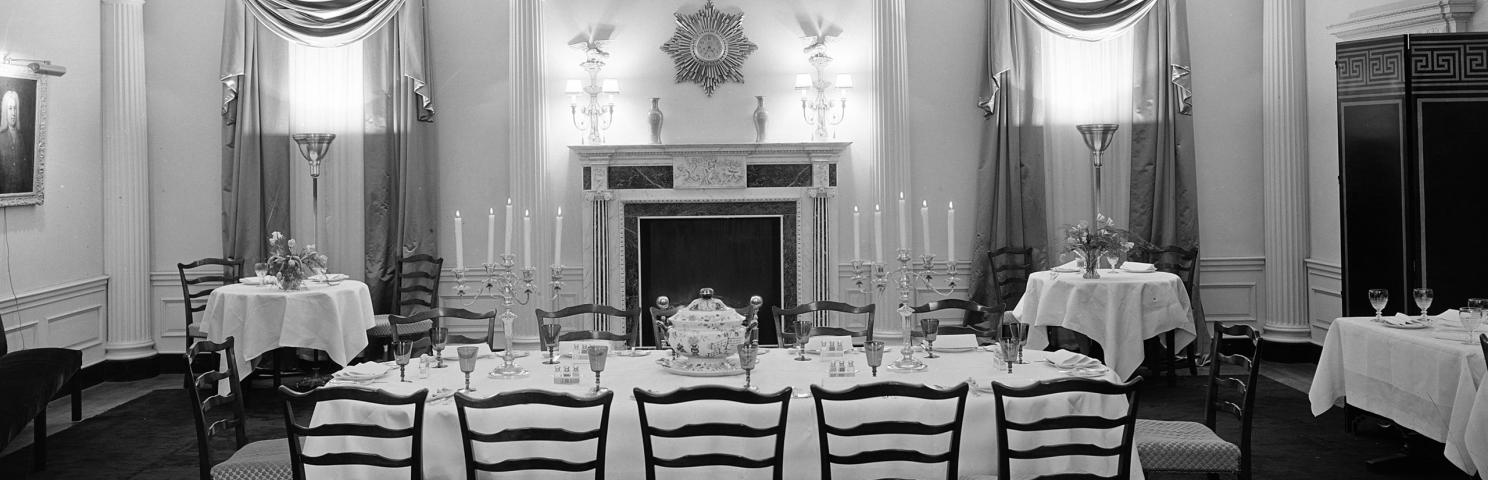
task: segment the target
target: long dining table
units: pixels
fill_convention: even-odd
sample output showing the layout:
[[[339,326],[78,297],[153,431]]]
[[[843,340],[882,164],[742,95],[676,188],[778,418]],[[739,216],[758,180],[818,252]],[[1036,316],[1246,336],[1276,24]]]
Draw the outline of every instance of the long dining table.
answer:
[[[810,384],[838,390],[869,382],[894,381],[948,388],[969,380],[976,383],[966,402],[959,470],[961,474],[997,474],[996,405],[990,386],[993,381],[1015,386],[1069,376],[1044,361],[1044,351],[1025,351],[1025,364],[1015,364],[1011,374],[993,352],[978,348],[958,353],[939,351],[940,358],[923,359],[928,368],[916,373],[895,373],[881,367],[874,378],[861,352],[851,352],[836,360],[851,360],[859,371],[854,377],[829,377],[824,361],[797,361],[788,349],[766,349],[753,373],[753,385],[767,393],[790,387],[799,395],[789,400],[783,465],[786,478],[819,479],[821,465],[814,400],[809,397]],[[632,389],[637,387],[659,392],[706,384],[742,386],[743,376],[699,377],[672,374],[656,361],[669,352],[652,350],[646,357],[609,357],[600,383],[615,391],[608,428],[605,478],[645,478],[644,462],[637,406]],[[464,455],[457,412],[452,398],[427,403],[423,420],[423,459],[426,479],[464,478]],[[554,384],[553,366],[540,364],[541,353],[517,361],[533,371],[525,377],[493,378],[487,375],[501,360],[483,357],[471,377],[472,395],[482,397],[526,388],[587,395],[595,382],[585,359],[561,360],[581,370],[581,382],[575,385]],[[874,399],[849,405],[827,403],[825,413],[833,424],[893,418],[936,423],[948,421],[953,415],[954,403],[925,404],[906,399]],[[1117,417],[1127,409],[1126,398],[1067,392],[1046,398],[1009,399],[1008,418],[1026,422],[1038,417],[1081,413]],[[578,430],[595,428],[597,413],[582,413],[541,406],[520,406],[470,416],[473,429],[485,432],[535,423]],[[648,407],[648,417],[667,426],[699,421],[733,421],[757,426],[772,423],[779,412],[730,405],[704,404],[676,407],[657,413]],[[333,401],[316,406],[311,423],[368,422],[396,428],[411,425],[412,409]],[[433,369],[427,378],[418,378],[412,365],[408,371],[409,382],[400,382],[397,368],[364,387],[405,394],[428,388],[431,392],[462,387],[464,378],[455,361],[446,361],[447,368]],[[476,456],[486,461],[533,456],[556,457],[578,462],[594,456],[594,443],[574,445],[506,445],[476,449]],[[659,456],[718,451],[768,457],[769,441],[711,438],[657,445]],[[349,450],[377,452],[390,457],[408,456],[408,443],[363,438],[319,437],[306,439],[306,453]],[[944,466],[897,463],[835,468],[833,474],[843,478],[880,477],[922,478],[944,476]],[[1066,457],[1058,461],[1013,461],[1018,477],[1091,469],[1112,474],[1115,461],[1094,457]],[[1096,441],[1108,446],[1120,443],[1120,429],[1105,431],[1073,431],[1032,434],[1012,433],[1017,448],[1029,448],[1037,444]],[[929,439],[832,437],[834,454],[888,444],[927,451],[944,450],[948,436]],[[307,467],[312,478],[383,478],[397,472],[367,467]],[[670,472],[686,478],[755,478],[759,472],[723,467]],[[524,474],[522,478],[575,478],[563,475]],[[1133,476],[1142,478],[1140,464],[1133,453]],[[895,349],[884,356],[885,365],[900,357]],[[1100,379],[1117,382],[1117,376],[1108,369]],[[453,347],[443,350],[448,359]]]

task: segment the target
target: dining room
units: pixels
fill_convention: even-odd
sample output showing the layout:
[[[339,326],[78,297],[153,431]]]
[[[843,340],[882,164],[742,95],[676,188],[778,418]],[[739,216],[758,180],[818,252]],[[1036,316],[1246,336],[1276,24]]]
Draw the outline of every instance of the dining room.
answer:
[[[1471,259],[1488,207],[1478,190],[1488,164],[1471,160],[1488,119],[1488,19],[1475,0],[749,0],[98,0],[0,0],[0,377],[0,478],[1032,478],[1080,471],[1101,478],[1480,478],[1488,460],[1488,295]]]

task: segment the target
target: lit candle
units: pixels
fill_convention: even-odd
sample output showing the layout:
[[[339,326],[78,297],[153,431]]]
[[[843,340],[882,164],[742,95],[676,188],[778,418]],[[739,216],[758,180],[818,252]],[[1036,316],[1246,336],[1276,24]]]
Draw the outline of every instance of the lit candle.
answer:
[[[509,196],[505,208],[505,225],[503,254],[510,255],[512,251],[513,213],[513,207],[511,198]]]
[[[955,245],[955,212],[953,202],[948,202],[947,221],[947,249],[946,256],[948,264],[954,260]]]
[[[858,208],[855,204],[853,211],[853,259],[858,260],[862,258],[860,248],[860,230],[861,228],[860,213]]]
[[[465,266],[463,260],[463,220],[458,209],[455,213],[454,223],[455,229],[456,269],[464,270]]]
[[[555,232],[553,254],[553,265],[557,266],[561,264],[561,253],[563,226],[563,213],[560,205],[557,210],[557,215],[555,225]]]
[[[920,211],[922,238],[922,248],[925,254],[930,254],[930,242],[929,223],[928,200],[922,200],[922,206]]]
[[[882,227],[882,214],[880,205],[875,204],[874,221],[874,236],[875,246],[876,262],[880,264],[884,262],[883,250]]]
[[[531,223],[530,210],[524,210],[523,225],[523,266],[532,266],[531,255]]]
[[[496,216],[494,212],[494,208],[491,208],[488,213],[487,232],[486,257],[486,264],[495,264],[495,242]]]
[[[908,249],[908,235],[907,210],[906,203],[903,192],[899,193],[897,218],[898,222],[898,249]]]

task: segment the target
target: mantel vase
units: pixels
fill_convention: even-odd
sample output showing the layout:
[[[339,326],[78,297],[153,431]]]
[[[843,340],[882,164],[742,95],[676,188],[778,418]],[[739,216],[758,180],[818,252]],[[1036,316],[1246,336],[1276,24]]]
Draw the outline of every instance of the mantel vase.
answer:
[[[651,100],[652,106],[647,118],[650,129],[651,139],[651,144],[661,144],[661,129],[664,117],[662,113],[659,109],[659,98],[654,96]]]
[[[756,96],[757,102],[757,106],[753,114],[753,121],[756,134],[755,142],[760,143],[765,142],[765,134],[768,118],[768,114],[764,106],[764,96]]]

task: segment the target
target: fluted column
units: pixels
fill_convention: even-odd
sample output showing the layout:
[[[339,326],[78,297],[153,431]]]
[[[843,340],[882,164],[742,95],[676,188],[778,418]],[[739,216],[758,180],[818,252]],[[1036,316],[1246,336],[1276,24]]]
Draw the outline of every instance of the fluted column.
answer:
[[[533,295],[533,305],[522,308],[529,313],[534,306],[546,303],[551,293],[546,288],[546,277],[549,272],[547,262],[539,259],[552,259],[546,247],[551,244],[550,234],[553,216],[547,190],[545,117],[543,107],[545,98],[542,35],[542,0],[512,0],[510,4],[509,65],[510,70],[509,97],[509,138],[508,161],[510,172],[508,180],[510,195],[521,209],[530,209],[534,219],[533,249],[540,291]],[[536,322],[521,321],[513,329],[519,343],[537,342]]]
[[[883,205],[885,220],[885,260],[891,267],[896,266],[897,223],[889,219],[897,218],[898,195],[901,191],[908,200],[916,197],[911,193],[908,127],[908,68],[905,17],[905,0],[874,0],[873,7],[875,78],[875,112],[870,175],[872,201]],[[897,295],[892,286],[877,301],[888,314],[886,321],[876,321],[875,329],[886,334],[893,334],[903,330],[898,315],[892,311],[897,305]]]
[[[1308,214],[1307,115],[1304,21],[1305,7],[1303,0],[1265,0],[1263,7],[1263,86],[1264,159],[1265,279],[1266,306],[1263,337],[1269,341],[1295,343],[1308,342],[1311,336],[1307,308],[1305,259],[1309,248]]]
[[[145,67],[143,32],[143,0],[103,0],[101,4],[101,60],[103,147],[103,173],[104,271],[109,276],[106,342],[106,359],[111,360],[129,360],[153,356],[156,352],[149,299],[150,223],[149,215]]]

